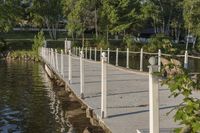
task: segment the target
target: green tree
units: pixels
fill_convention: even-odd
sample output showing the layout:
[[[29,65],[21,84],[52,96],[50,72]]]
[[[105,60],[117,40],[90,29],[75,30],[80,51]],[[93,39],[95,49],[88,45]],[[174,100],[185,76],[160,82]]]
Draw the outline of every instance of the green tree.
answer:
[[[32,3],[32,5],[29,10],[32,21],[32,24],[36,26],[43,27],[47,27],[49,32],[50,37],[53,39],[57,39],[57,30],[59,25],[59,21],[62,21],[63,19],[62,13],[61,0],[33,0]]]
[[[200,1],[198,0],[193,0],[187,1],[189,0],[184,0],[184,14],[183,12],[184,16],[185,26],[188,32],[188,35],[194,34],[192,35],[196,36],[200,36],[200,10],[199,5],[200,7]],[[187,40],[186,49],[188,48],[188,42]]]
[[[73,35],[74,33],[78,34],[82,36],[82,45],[84,48],[85,38],[85,30],[90,28],[88,27],[90,27],[92,23],[91,23],[93,19],[93,15],[91,11],[92,9],[91,5],[91,1],[89,0],[78,0],[74,1],[70,0],[72,1],[64,1],[64,8],[65,16],[67,16],[67,29],[70,35]],[[72,7],[69,7],[69,5],[72,5]]]
[[[7,32],[12,29],[13,26],[22,22],[20,18],[21,18],[22,10],[20,0],[9,0],[3,1],[5,0],[0,0],[0,31],[3,32]]]

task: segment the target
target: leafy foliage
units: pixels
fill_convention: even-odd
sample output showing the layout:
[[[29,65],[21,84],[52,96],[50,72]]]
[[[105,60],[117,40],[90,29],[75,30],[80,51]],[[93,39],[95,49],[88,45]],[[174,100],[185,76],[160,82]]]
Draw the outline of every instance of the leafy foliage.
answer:
[[[150,39],[149,43],[146,45],[144,47],[145,50],[151,52],[157,52],[160,48],[162,52],[167,53],[172,53],[176,50],[172,47],[172,44],[169,37],[166,36],[162,34],[157,34],[159,35],[154,36],[151,38]]]
[[[167,79],[163,81],[163,84],[166,84],[169,88],[171,92],[171,96],[169,97],[174,97],[182,96],[183,98],[183,102],[177,107],[176,108],[177,110],[174,117],[174,120],[180,123],[180,124],[184,126],[175,130],[176,133],[196,133],[200,131],[200,99],[193,97],[192,92],[193,91],[197,89],[199,89],[199,84],[198,77],[196,80],[192,79],[188,72],[187,71],[180,68],[180,72],[173,76],[168,77]],[[168,67],[171,68],[173,67]]]
[[[39,48],[43,46],[44,44],[45,39],[43,31],[42,31],[38,32],[38,33],[39,34],[35,35],[34,40],[33,47],[32,45],[32,49],[38,56]]]

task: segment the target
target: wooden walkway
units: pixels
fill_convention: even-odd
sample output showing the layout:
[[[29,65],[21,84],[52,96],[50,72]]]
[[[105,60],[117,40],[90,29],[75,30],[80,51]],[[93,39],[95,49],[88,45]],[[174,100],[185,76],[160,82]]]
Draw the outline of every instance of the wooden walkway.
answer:
[[[142,133],[149,132],[149,92],[148,73],[135,71],[121,68],[110,65],[107,65],[107,102],[107,109],[108,117],[101,120],[109,127],[109,129],[114,133],[135,133],[138,128]],[[89,60],[84,60],[85,72],[85,93],[84,91],[85,98],[84,100],[87,105],[94,110],[94,112],[98,115],[100,120],[101,112],[101,63]],[[173,122],[173,112],[168,115],[167,114],[170,110],[181,102],[181,98],[167,98],[170,94],[169,90],[165,87],[159,87],[160,105],[160,128],[161,132],[169,133],[171,129],[176,128],[178,125]],[[69,85],[76,95],[80,97],[80,59],[76,56],[72,56],[72,83]],[[68,55],[64,55],[64,78],[67,84],[68,82]],[[59,54],[57,55],[58,61],[58,68],[61,69],[61,55]],[[45,63],[49,64],[48,59]],[[60,75],[60,71],[59,71],[58,75]],[[44,54],[48,54],[47,52]]]

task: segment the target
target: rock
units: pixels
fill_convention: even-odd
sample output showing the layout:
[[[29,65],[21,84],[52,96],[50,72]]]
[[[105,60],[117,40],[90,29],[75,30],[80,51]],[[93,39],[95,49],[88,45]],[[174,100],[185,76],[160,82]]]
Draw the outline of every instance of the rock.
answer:
[[[86,127],[83,132],[84,133],[92,133],[90,128],[88,127]]]

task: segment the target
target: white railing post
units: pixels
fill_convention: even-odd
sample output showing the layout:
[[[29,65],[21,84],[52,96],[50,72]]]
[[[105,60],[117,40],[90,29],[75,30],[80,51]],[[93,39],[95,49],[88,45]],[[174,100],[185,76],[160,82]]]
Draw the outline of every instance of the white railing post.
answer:
[[[107,73],[106,56],[105,52],[103,52],[101,56],[101,118],[106,118],[107,116]]]
[[[64,78],[64,62],[63,59],[64,61],[63,56],[63,50],[61,50],[61,74]]]
[[[186,49],[184,59],[184,68],[187,69],[188,67],[188,51]]]
[[[78,50],[76,46],[75,48],[75,54],[77,57],[78,53],[77,54]]]
[[[118,66],[118,47],[116,50],[116,66]]]
[[[44,40],[44,47],[47,48],[47,42],[48,41]]]
[[[127,61],[126,64],[126,68],[129,68],[129,48],[127,48],[127,53],[126,57]]]
[[[58,53],[56,48],[55,50],[56,62],[56,69],[59,73],[58,62]]]
[[[67,53],[67,39],[66,37],[64,44],[64,51],[66,55]]]
[[[150,65],[149,68],[149,116],[150,132],[148,133],[159,133],[159,82],[158,77],[154,75],[155,74],[153,73],[158,71],[158,66],[156,65],[156,61],[155,57],[151,57],[149,60]]]
[[[143,48],[141,48],[140,55],[140,71],[143,71]]]
[[[80,51],[80,46],[78,49],[79,54],[81,50]]]
[[[51,51],[49,47],[48,50],[48,63],[51,64]]]
[[[85,57],[87,60],[87,46],[85,49]]]
[[[92,58],[92,48],[90,47],[89,59],[91,60]]]
[[[161,72],[161,50],[159,48],[158,53],[158,72]]]
[[[107,53],[107,62],[109,65],[110,61],[110,48],[108,48]]]
[[[97,59],[97,48],[95,46],[95,62]]]
[[[54,49],[52,49],[52,66],[55,70],[55,56]]]
[[[83,100],[84,96],[84,56],[83,51],[80,51],[80,89],[81,97]]]
[[[73,83],[72,82],[72,65],[71,54],[71,50],[69,47],[68,51],[68,55],[69,53],[68,58],[68,66],[69,64],[68,68],[69,76],[68,74],[69,78],[68,76],[69,84]],[[71,41],[68,41],[69,44],[67,44],[71,46]]]
[[[102,49],[102,48],[100,48],[100,59],[101,61]]]

